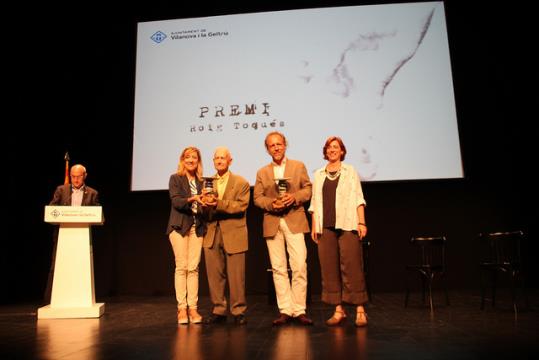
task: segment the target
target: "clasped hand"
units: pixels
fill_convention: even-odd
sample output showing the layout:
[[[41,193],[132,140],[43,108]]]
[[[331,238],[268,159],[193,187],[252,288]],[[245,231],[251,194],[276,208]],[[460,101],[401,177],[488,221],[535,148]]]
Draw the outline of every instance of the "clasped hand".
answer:
[[[201,194],[197,199],[203,207],[213,207],[217,205],[217,198],[214,193],[213,190],[207,189],[203,189]]]
[[[272,203],[273,210],[277,211],[281,211],[291,206],[295,203],[295,198],[292,194],[286,193],[280,198],[275,199]]]

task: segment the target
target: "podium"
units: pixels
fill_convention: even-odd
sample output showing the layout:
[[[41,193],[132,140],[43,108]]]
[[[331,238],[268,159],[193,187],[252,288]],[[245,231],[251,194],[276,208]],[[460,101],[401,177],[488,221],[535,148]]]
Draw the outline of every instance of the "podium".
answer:
[[[37,319],[75,318],[97,318],[104,314],[105,303],[95,303],[95,295],[93,265],[93,257],[91,233],[91,225],[99,225],[103,224],[102,206],[46,206],[44,220],[49,223],[60,225],[57,243],[54,274],[51,298],[51,303],[38,309]]]

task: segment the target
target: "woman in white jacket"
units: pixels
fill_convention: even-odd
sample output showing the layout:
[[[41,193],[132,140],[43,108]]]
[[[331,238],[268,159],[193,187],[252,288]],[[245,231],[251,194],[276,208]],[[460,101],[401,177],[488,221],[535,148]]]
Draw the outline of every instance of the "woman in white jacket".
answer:
[[[367,318],[364,307],[368,300],[363,269],[362,240],[367,235],[367,229],[364,210],[366,203],[364,198],[359,176],[353,166],[343,163],[346,153],[346,148],[340,137],[332,136],[327,139],[323,148],[324,159],[328,161],[326,165],[314,173],[313,191],[309,211],[312,216],[312,226],[311,235],[314,242],[318,244],[318,251],[321,269],[322,281],[322,301],[335,306],[335,311],[331,318],[326,321],[327,325],[332,326],[341,324],[347,317],[343,304],[351,304],[356,306],[356,326],[367,326]]]

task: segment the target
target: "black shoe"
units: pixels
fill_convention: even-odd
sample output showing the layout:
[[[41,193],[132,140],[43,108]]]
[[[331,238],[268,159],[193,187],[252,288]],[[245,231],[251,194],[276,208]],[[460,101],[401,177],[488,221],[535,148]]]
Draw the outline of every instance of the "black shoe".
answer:
[[[273,321],[272,325],[275,326],[280,326],[285,324],[289,322],[291,318],[289,315],[281,313],[278,318]]]
[[[300,316],[295,317],[295,320],[299,322],[302,325],[307,326],[311,326],[313,325],[313,321],[304,314],[298,315]]]
[[[234,323],[237,325],[244,325],[248,322],[247,321],[244,314],[241,314],[234,317]]]
[[[214,324],[225,323],[227,320],[227,316],[224,315],[220,315],[212,313],[210,316],[204,319],[204,324]]]

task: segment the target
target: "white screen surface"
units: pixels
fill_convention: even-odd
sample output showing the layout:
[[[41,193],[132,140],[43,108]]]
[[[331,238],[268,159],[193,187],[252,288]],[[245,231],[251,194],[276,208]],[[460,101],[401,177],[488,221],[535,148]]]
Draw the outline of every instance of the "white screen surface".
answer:
[[[322,148],[326,139],[333,135],[342,137],[348,152],[345,161],[355,166],[364,181],[458,178],[463,177],[443,2],[380,5],[299,10],[138,23],[132,190],[167,190],[169,176],[176,171],[179,156],[183,148],[193,145],[202,151],[205,176],[214,174],[212,159],[214,148],[227,145],[233,156],[232,171],[244,176],[253,186],[257,170],[271,160],[264,147],[264,138],[268,132],[276,130],[286,135],[288,142],[287,157],[304,161],[310,174],[324,164]]]

